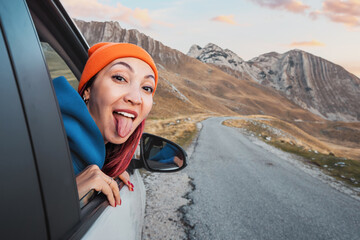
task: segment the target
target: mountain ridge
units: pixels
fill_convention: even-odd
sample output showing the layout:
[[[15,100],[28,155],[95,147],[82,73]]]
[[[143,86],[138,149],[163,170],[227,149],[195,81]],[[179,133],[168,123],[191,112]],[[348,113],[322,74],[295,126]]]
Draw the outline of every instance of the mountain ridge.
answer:
[[[239,61],[241,58],[232,52],[234,55],[228,55],[229,49],[224,50],[214,44],[209,43],[203,48],[194,44],[189,50],[188,55],[197,59],[203,62],[213,64],[235,77],[255,81],[263,85],[276,89],[289,99],[293,101],[300,106],[328,120],[347,121],[360,121],[360,109],[358,105],[360,101],[360,79],[348,72],[342,67],[327,60],[299,49],[293,49],[282,54],[274,52],[265,53],[248,61]]]
[[[153,57],[155,61],[161,65],[165,65],[170,68],[174,70],[174,66],[180,62],[180,58],[184,62],[183,53],[175,49],[173,49],[150,37],[142,33],[135,29],[126,30],[122,28],[118,22],[114,21],[108,21],[104,22],[92,21],[88,22],[77,19],[73,19],[78,27],[89,44],[91,46],[98,42],[102,41],[107,42],[123,42],[132,43],[141,47],[147,50],[149,54]],[[170,62],[173,64],[166,64]]]
[[[159,81],[159,90],[162,94],[155,94],[155,100],[162,101],[168,97],[180,96],[169,83],[176,87],[177,91],[188,98],[192,104],[188,102],[183,106],[179,105],[184,103],[177,97],[176,104],[178,107],[178,111],[164,103],[166,105],[176,113],[184,112],[188,109],[192,109],[196,112],[209,112],[221,114],[257,114],[265,113],[274,114],[278,117],[285,116],[297,116],[297,118],[319,119],[315,115],[309,114],[282,96],[274,90],[268,89],[257,83],[236,78],[215,67],[199,61],[182,53],[176,49],[172,49],[136,30],[128,30],[121,28],[119,22],[101,22],[93,21],[89,22],[73,19],[90,45],[103,41],[114,42],[129,42],[140,46],[147,50],[154,59],[158,67],[160,79],[166,81]],[[170,112],[161,106],[156,104],[153,112],[159,114],[159,112]],[[279,101],[288,106],[278,110]],[[287,109],[293,114],[280,114]]]

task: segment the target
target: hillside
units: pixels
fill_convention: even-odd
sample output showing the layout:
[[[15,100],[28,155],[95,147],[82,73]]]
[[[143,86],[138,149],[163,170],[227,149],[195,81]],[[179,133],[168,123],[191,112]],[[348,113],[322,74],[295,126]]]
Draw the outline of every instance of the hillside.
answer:
[[[153,39],[135,30],[130,30],[122,29],[117,22],[87,22],[76,20],[77,25],[91,46],[99,41],[124,42],[129,42],[140,46],[147,50],[153,57],[158,67],[160,79],[158,91],[155,97],[155,105],[153,115],[165,117],[176,114],[205,113],[229,115],[238,114],[264,114],[271,115],[286,119],[303,118],[314,121],[322,119],[317,116],[308,112],[290,101],[274,90],[270,90],[258,83],[246,81],[236,78],[225,73],[214,66],[202,63],[195,59],[187,56],[179,51],[172,49]]]

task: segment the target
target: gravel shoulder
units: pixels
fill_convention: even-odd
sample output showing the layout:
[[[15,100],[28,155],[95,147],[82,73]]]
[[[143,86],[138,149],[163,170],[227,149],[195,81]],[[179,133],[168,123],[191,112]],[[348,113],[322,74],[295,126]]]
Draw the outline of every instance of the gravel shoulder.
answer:
[[[187,195],[193,190],[193,186],[191,182],[191,178],[187,175],[186,169],[182,171],[173,173],[153,173],[145,171],[141,173],[145,185],[146,193],[146,205],[144,223],[142,237],[143,240],[153,240],[151,239],[163,240],[188,239],[188,227],[186,221],[184,221],[184,214],[181,208],[191,203],[191,201]],[[188,157],[188,161],[190,161],[191,156],[196,146],[197,136],[190,146],[186,150]],[[197,123],[198,132],[200,132],[202,124],[201,123]]]
[[[183,215],[179,210],[182,206],[186,205],[191,201],[184,196],[191,190],[191,188],[189,183],[190,179],[186,173],[180,172],[167,174],[161,173],[150,173],[145,176],[143,175],[146,192],[146,206],[143,230],[142,239],[144,240],[157,239],[159,240],[164,239],[187,239],[186,232],[182,221]]]

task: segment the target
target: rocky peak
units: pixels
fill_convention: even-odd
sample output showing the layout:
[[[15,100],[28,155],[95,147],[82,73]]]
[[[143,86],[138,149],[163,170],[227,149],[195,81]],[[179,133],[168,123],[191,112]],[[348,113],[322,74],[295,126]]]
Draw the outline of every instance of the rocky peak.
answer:
[[[302,53],[303,54],[307,54],[307,52],[300,49],[294,49],[290,50],[284,54],[289,54],[293,53],[294,54],[298,54]]]
[[[282,55],[276,52],[268,52],[270,53],[266,53],[254,58],[249,61],[248,62],[248,63],[255,62],[273,62],[278,61],[281,56]]]
[[[207,63],[211,63],[220,66],[224,66],[228,67],[232,69],[237,69],[239,65],[240,65],[245,61],[242,59],[237,55],[233,52],[227,49],[225,49],[225,50],[218,46],[212,43],[208,43],[204,48],[201,48],[201,47],[197,45],[193,45],[190,49],[187,55],[195,58],[203,62]]]
[[[195,44],[193,45],[192,45],[187,54],[189,56],[195,58],[197,58],[201,53],[202,48],[199,46]]]

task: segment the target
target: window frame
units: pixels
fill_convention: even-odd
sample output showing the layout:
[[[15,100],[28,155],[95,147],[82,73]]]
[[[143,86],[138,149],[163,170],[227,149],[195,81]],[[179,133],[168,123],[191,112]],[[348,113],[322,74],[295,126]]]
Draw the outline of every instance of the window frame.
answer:
[[[39,38],[51,45],[51,46],[64,61],[79,81],[82,71],[88,58],[87,51],[89,47],[86,41],[72,20],[58,0],[53,1],[47,0],[38,0],[35,5],[34,1],[28,1],[29,7]],[[80,209],[80,218],[75,226],[74,224],[72,228],[63,238],[79,239],[83,236],[102,213],[109,205],[105,195],[101,194],[97,194],[87,205]],[[120,190],[123,184],[119,184]],[[78,200],[77,202],[78,206],[80,207]]]
[[[39,39],[48,43],[64,61],[77,79],[78,81],[80,79],[82,71],[88,58],[87,51],[89,47],[85,39],[62,5],[59,0],[37,0],[36,3],[31,0],[27,0],[32,17]],[[66,239],[79,239],[86,233],[101,214],[109,205],[107,199],[104,194],[100,194],[96,193],[94,198],[91,199],[84,207],[80,208],[80,203],[77,198],[77,205],[79,206],[80,218],[76,224],[70,229],[64,237]],[[124,185],[124,184],[117,179],[116,178],[120,191]],[[60,113],[61,123],[62,121],[61,115]]]

